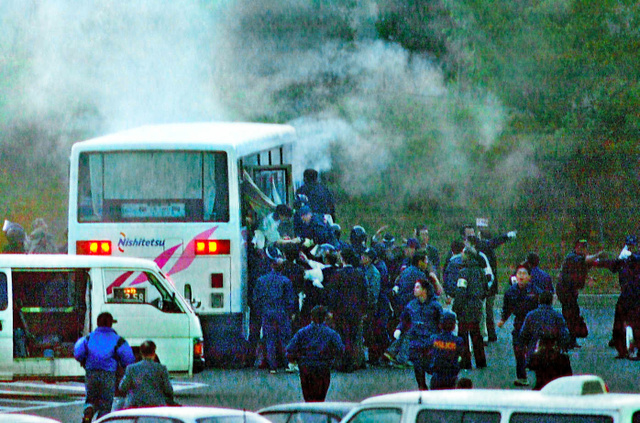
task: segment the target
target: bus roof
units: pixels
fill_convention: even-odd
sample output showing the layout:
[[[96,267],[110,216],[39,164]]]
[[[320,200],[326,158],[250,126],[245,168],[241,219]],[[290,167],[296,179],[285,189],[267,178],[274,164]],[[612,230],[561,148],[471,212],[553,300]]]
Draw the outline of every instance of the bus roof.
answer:
[[[124,257],[101,256],[79,255],[55,254],[0,254],[0,268],[29,268],[38,269],[83,268],[99,267],[108,268],[118,268],[127,267],[142,268],[158,270],[157,265],[152,261],[147,259]]]
[[[72,155],[77,151],[109,151],[158,149],[175,150],[217,150],[233,152],[239,157],[267,150],[293,142],[295,130],[290,125],[275,124],[236,122],[213,122],[209,123],[183,123],[152,125],[144,126],[75,143],[72,147]]]

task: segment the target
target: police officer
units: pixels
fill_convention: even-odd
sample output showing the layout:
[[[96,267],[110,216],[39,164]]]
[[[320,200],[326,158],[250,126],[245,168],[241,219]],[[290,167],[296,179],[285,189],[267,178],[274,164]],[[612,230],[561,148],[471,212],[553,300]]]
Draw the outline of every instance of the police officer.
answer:
[[[287,358],[291,361],[297,361],[300,371],[299,375],[304,398],[306,402],[321,402],[325,400],[330,384],[332,361],[344,352],[344,345],[338,333],[324,324],[328,313],[324,306],[315,306],[311,312],[312,322],[297,332],[286,347]]]
[[[431,288],[431,284],[425,280],[417,280],[414,285],[414,299],[409,302],[404,309],[400,317],[400,323],[394,333],[394,338],[399,339],[401,333],[406,331],[409,348],[409,357],[413,364],[416,381],[420,390],[427,390],[426,377],[425,375],[430,366],[428,356],[429,340],[431,336],[439,331],[439,324],[443,311],[442,307],[438,301]]]
[[[520,332],[527,314],[531,311],[537,308],[540,292],[537,287],[530,283],[531,277],[531,271],[527,262],[517,266],[516,271],[517,283],[511,286],[504,294],[502,315],[501,319],[498,323],[498,327],[502,327],[512,314],[514,317],[514,328],[512,332],[512,341],[516,365],[516,371],[517,379],[513,382],[517,386],[528,386],[529,384],[527,377],[526,366],[526,358],[527,346],[521,339]]]
[[[603,251],[591,255],[587,254],[588,241],[584,239],[579,239],[574,245],[574,250],[566,256],[562,265],[560,279],[556,287],[557,296],[562,305],[562,313],[567,323],[571,337],[571,343],[570,348],[580,348],[575,339],[579,336],[586,337],[586,326],[580,312],[578,301],[579,290],[584,288],[589,269],[597,264],[597,260]]]
[[[572,374],[569,358],[561,353],[569,346],[570,338],[567,326],[562,314],[552,308],[553,294],[548,291],[544,291],[539,294],[539,306],[527,314],[520,331],[520,341],[527,349],[526,360],[529,366],[536,374],[536,383],[533,389],[539,390],[550,381],[562,376],[567,376]]]
[[[456,315],[452,312],[448,311],[444,311],[440,323],[441,332],[431,336],[428,345],[431,364],[432,377],[430,383],[431,390],[446,389],[453,389],[456,387],[457,379],[460,369],[459,363],[461,358],[464,347],[462,338],[454,334],[456,323]]]
[[[280,273],[281,267],[285,259],[281,251],[276,246],[271,246],[264,250],[271,264],[271,271],[257,280],[253,292],[253,303],[261,317],[262,330],[266,353],[266,359],[270,373],[275,374],[280,364],[284,365],[284,349],[291,336],[291,317],[296,310],[297,300],[291,281]]]

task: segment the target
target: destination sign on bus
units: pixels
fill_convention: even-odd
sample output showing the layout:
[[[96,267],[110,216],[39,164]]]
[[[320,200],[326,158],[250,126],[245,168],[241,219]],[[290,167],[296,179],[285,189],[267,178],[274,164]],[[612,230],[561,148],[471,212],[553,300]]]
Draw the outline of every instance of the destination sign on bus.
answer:
[[[121,217],[130,219],[137,218],[153,218],[157,219],[162,218],[184,218],[186,215],[186,208],[184,203],[153,204],[143,203],[123,203],[121,206]]]

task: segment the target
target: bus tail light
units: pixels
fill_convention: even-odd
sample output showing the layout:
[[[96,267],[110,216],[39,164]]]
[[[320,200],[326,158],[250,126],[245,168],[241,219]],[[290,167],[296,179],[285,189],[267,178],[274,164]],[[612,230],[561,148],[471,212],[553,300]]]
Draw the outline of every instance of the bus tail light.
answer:
[[[195,255],[226,255],[230,254],[230,240],[195,240]]]
[[[214,288],[223,288],[223,282],[224,278],[222,273],[215,273],[211,274],[211,287]]]
[[[93,240],[89,241],[76,241],[76,254],[81,255],[100,255],[104,256],[112,254],[112,246],[111,241],[105,240]]]
[[[205,357],[204,356],[204,342],[202,338],[196,338],[195,340],[194,338],[193,350],[193,354],[196,359]]]

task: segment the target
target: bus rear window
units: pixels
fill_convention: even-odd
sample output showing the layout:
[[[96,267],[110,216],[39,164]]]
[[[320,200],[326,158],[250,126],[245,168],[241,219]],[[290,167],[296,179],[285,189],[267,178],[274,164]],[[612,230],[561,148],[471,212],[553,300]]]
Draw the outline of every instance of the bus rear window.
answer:
[[[227,154],[222,152],[145,151],[130,151],[126,152],[80,154],[79,158],[78,181],[78,222],[199,222],[212,221],[225,222],[229,220],[229,200]]]

